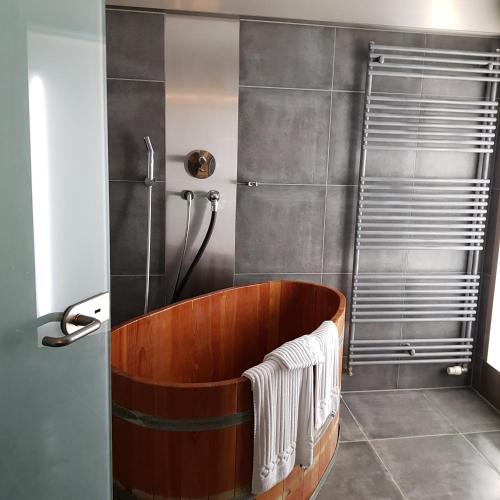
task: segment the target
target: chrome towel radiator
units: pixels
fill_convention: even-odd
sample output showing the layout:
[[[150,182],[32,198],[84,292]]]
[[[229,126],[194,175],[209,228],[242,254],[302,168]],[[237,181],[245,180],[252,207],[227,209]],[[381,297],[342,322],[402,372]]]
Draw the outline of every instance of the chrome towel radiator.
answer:
[[[370,42],[366,81],[354,254],[348,367],[350,372],[355,365],[426,363],[449,363],[466,365],[471,362],[473,349],[472,324],[476,318],[479,290],[479,256],[483,248],[490,187],[489,168],[495,146],[498,106],[496,101],[497,85],[500,78],[500,54],[379,45]],[[436,177],[425,178],[377,176],[370,175],[367,158],[372,150],[453,152],[477,154],[477,171],[474,178],[439,178],[439,163],[436,163]],[[467,269],[460,273],[423,272],[419,273],[360,273],[360,254],[367,250],[396,250],[447,250],[467,252]],[[411,95],[378,93],[373,92],[373,78],[379,78],[382,87],[386,77],[455,80],[482,82],[486,93],[481,99],[415,97]],[[363,323],[398,323],[421,322],[423,331],[427,322],[454,321],[461,323],[461,335],[454,338],[435,338],[424,333],[412,339],[356,338],[356,325]]]

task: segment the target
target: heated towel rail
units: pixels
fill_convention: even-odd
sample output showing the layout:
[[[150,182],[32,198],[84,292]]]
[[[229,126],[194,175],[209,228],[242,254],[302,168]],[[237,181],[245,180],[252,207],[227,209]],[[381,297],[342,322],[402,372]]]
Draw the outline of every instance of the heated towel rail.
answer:
[[[479,271],[479,257],[484,245],[490,185],[489,174],[491,160],[495,147],[498,107],[496,99],[497,85],[500,80],[500,53],[477,52],[380,45],[370,42],[366,79],[354,255],[348,368],[350,372],[355,365],[446,363],[471,363],[473,348],[472,325],[476,318],[480,280]],[[474,178],[406,177],[392,177],[369,174],[366,160],[372,150],[453,152],[477,155],[477,170]],[[467,252],[467,268],[461,273],[424,272],[416,273],[360,273],[360,254],[367,250],[399,250],[440,250],[463,251]],[[374,79],[378,78],[377,89],[383,89],[387,77],[394,79],[438,79],[468,81],[485,86],[482,98],[441,98],[374,92]],[[383,339],[372,333],[356,339],[356,326],[362,323],[404,323],[421,321],[423,331],[418,338]],[[436,338],[425,333],[425,324],[436,321],[452,321],[461,324],[461,334],[455,338]],[[436,173],[441,171],[437,162]]]

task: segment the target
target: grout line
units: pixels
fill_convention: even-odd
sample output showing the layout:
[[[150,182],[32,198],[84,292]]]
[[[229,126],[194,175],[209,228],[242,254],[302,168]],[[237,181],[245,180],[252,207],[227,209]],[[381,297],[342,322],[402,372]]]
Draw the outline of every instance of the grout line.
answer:
[[[436,437],[457,436],[461,434],[459,431],[451,433],[428,434],[417,435],[401,436],[397,436],[382,438],[374,438],[370,440],[372,441],[388,441],[393,440],[412,439],[425,438]]]
[[[121,179],[108,179],[108,182],[119,182],[130,183],[143,184],[144,186],[144,180],[139,180]],[[166,181],[165,180],[161,180],[155,179],[155,184],[158,183],[165,184]]]
[[[259,185],[255,187],[257,188],[260,186],[296,186],[301,187],[299,186],[322,187],[357,187],[357,184],[329,184],[307,183],[290,183],[268,182],[261,182],[257,181]],[[237,181],[237,185],[241,186],[250,187],[247,183],[251,181],[244,182],[246,181]]]
[[[500,428],[498,429],[487,430],[477,431],[471,431],[461,433],[464,435],[464,436],[477,434],[494,433],[500,433]]]
[[[134,13],[150,14],[159,15],[165,15],[165,11],[151,10],[145,10],[133,8],[118,7],[110,6],[109,5],[105,7],[106,12],[107,11],[127,12]]]
[[[328,195],[328,188],[329,166],[330,159],[331,137],[333,98],[333,93],[330,91],[329,114],[328,131],[326,163],[325,184],[324,206],[322,238],[321,265],[321,284],[323,284],[324,262],[325,249],[326,231],[327,205]],[[334,73],[334,67],[336,44],[336,29],[334,30],[332,60],[331,79],[330,85],[333,89]]]
[[[138,82],[157,83],[161,83],[166,84],[165,80],[144,79],[132,78],[128,78],[110,77],[106,77],[106,80],[117,81],[125,81]]]
[[[239,84],[239,88],[262,89],[285,90],[299,91],[322,92],[332,92],[331,88],[326,89],[316,88],[289,87],[275,86],[253,85]]]
[[[436,404],[432,402],[428,396],[427,396],[424,391],[423,395],[424,399],[426,399],[428,403],[431,407],[433,409],[442,416],[445,421],[454,429],[456,430],[458,434],[461,434],[461,432],[457,427],[450,419],[446,414],[446,413],[439,408]]]
[[[470,385],[466,385],[462,386],[456,386],[428,387],[412,388],[390,389],[365,390],[342,391],[343,394],[362,393],[385,392],[413,391],[427,391],[431,390],[433,391],[448,390],[452,389],[453,390],[462,390],[466,388],[470,388]]]
[[[400,493],[403,499],[408,500],[407,499],[398,483],[396,481],[392,473],[383,460],[369,438],[361,425],[350,408],[346,401],[342,397],[342,399],[351,416],[360,429],[361,433],[365,436],[367,442],[380,462],[386,470],[390,478]]]
[[[237,272],[239,273],[235,273],[235,275],[257,275],[255,276],[264,275],[321,275],[321,272],[253,272],[243,273]]]

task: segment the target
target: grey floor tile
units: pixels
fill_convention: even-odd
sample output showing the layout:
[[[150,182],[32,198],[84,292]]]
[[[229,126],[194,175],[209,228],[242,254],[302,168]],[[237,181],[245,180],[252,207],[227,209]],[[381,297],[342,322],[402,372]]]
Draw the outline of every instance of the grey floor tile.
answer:
[[[107,76],[113,78],[124,78],[158,80],[164,80],[164,13],[145,13],[126,11],[106,10],[106,26]]]
[[[470,441],[488,460],[500,473],[500,432],[487,432],[483,433],[465,434],[466,439]]]
[[[107,84],[108,112],[108,145],[109,179],[114,180],[138,180],[143,181],[147,173],[147,153],[144,142],[144,136],[150,136],[155,152],[155,177],[162,181],[165,177],[164,167],[165,159],[165,89],[164,83],[108,80]]]
[[[366,441],[366,437],[361,430],[359,426],[356,422],[343,400],[341,400],[340,407],[340,442],[357,441]]]
[[[500,430],[500,413],[495,410],[487,403],[474,391],[468,388],[462,389],[451,389],[433,390],[425,391],[425,395],[429,401],[445,415],[460,432],[475,432],[493,430]]]
[[[300,281],[321,284],[321,274],[288,274],[285,273],[281,274],[235,274],[234,282],[235,286],[260,283],[271,281],[289,280],[290,281]]]
[[[491,500],[500,498],[500,476],[470,445],[461,435],[393,439],[373,441],[374,446],[407,499],[456,500],[470,500],[474,499]]]
[[[394,500],[403,498],[394,482],[370,446],[368,442],[356,442],[354,443],[343,443],[339,445],[338,455],[332,470],[326,480],[317,498],[319,500]]]
[[[328,184],[357,184],[359,176],[359,162],[361,146],[361,138],[363,115],[364,94],[352,92],[332,92],[332,108],[330,150],[329,159]]]
[[[398,365],[362,365],[353,367],[353,374],[350,376],[344,372],[342,380],[342,387],[343,391],[363,391],[378,390],[397,389]]]
[[[347,273],[351,271],[352,267],[354,237],[356,213],[356,188],[352,186],[328,186],[327,191],[326,217],[325,226],[324,272],[331,273]]]
[[[411,436],[443,434],[447,434],[457,432],[434,407],[430,404],[421,391],[383,391],[385,392],[352,393],[343,395],[344,400],[362,427],[369,439],[378,439]]]
[[[111,320],[113,326],[142,315],[144,310],[145,276],[111,276]],[[165,306],[165,280],[164,276],[150,276],[150,285],[149,311]]]
[[[312,184],[324,183],[326,179],[330,109],[330,94],[326,92],[248,88],[241,88],[239,104],[238,178],[239,181],[249,181]]]
[[[109,184],[110,236],[111,274],[117,275],[140,274],[145,273],[147,240],[147,214],[148,190],[143,183],[114,181]],[[164,274],[165,261],[165,188],[164,183],[156,183],[153,188],[152,209],[151,267],[151,274]]]
[[[380,44],[390,44],[402,46],[425,47],[425,34],[395,32],[387,31],[345,28],[337,28],[334,71],[334,89],[349,90],[364,90],[365,76],[368,58],[368,41],[374,41]],[[420,93],[420,78],[397,78],[385,77],[383,82],[379,82],[374,82],[374,90],[383,90],[387,92],[397,92]],[[379,88],[379,83],[384,87]]]
[[[245,21],[241,21],[240,26],[240,83],[246,85],[269,86],[315,89],[330,89],[332,84],[332,73],[335,33],[335,28],[292,24]]]
[[[236,221],[236,274],[253,273],[321,273],[325,200],[325,188],[309,186],[260,186],[255,189],[249,189],[243,185],[242,189],[238,188]]]

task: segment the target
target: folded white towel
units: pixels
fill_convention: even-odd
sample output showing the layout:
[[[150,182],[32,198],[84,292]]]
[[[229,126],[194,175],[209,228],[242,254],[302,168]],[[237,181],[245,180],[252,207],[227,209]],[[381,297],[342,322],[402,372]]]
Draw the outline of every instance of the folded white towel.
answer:
[[[312,464],[315,432],[323,426],[329,416],[338,411],[340,391],[340,383],[338,374],[339,350],[339,338],[337,328],[333,322],[325,321],[313,333],[285,343],[267,355],[262,363],[245,371],[242,375],[249,379],[252,386],[254,409],[254,445],[252,483],[252,494],[257,495],[270,489],[276,484],[286,478],[296,464],[307,466]]]
[[[325,321],[313,332],[308,336],[315,339],[319,344],[324,362],[316,365],[314,383],[315,387],[314,410],[314,425],[316,432],[323,426],[330,415],[335,415],[338,410],[340,399],[340,388],[339,365],[341,353],[340,354],[339,335],[336,325],[331,321]]]
[[[290,342],[268,354],[262,363],[245,371],[243,375],[251,381],[254,406],[254,445],[252,483],[252,494],[257,495],[271,488],[276,484],[286,478],[296,464],[307,466],[311,465],[313,457],[314,435],[313,396],[313,365],[321,359],[320,344],[317,340],[300,338]]]

